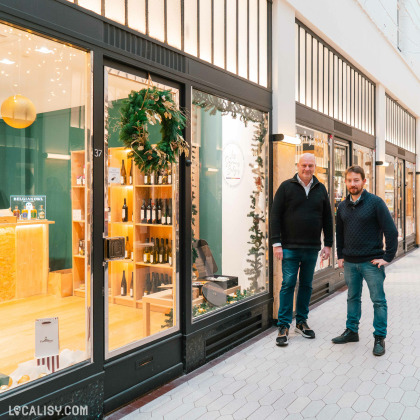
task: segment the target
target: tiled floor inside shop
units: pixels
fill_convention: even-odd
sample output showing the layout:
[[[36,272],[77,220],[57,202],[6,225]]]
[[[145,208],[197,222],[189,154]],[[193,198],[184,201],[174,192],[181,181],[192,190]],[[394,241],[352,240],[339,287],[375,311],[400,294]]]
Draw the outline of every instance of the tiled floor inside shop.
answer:
[[[297,419],[308,418],[324,420],[331,419],[420,419],[420,250],[416,250],[387,267],[386,289],[388,304],[388,336],[386,342],[386,354],[380,358],[372,355],[373,340],[372,329],[373,310],[366,286],[363,291],[363,311],[360,332],[360,342],[343,345],[332,345],[331,338],[342,333],[345,327],[346,305],[346,292],[339,293],[315,308],[310,313],[309,324],[316,332],[317,338],[313,340],[306,339],[292,332],[289,346],[285,348],[275,347],[276,332],[274,328],[237,350],[210,363],[207,368],[183,377],[109,416],[109,419],[214,419]]]

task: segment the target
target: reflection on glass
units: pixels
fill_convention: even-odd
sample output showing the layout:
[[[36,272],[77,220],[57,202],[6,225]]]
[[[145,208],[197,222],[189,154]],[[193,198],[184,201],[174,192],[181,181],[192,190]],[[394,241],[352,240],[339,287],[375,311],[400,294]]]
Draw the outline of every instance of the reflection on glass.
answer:
[[[260,112],[199,91],[193,91],[192,136],[192,207],[193,251],[192,271],[193,318],[261,292],[267,291],[268,286],[267,267],[266,223],[267,199],[266,193],[267,147],[267,116]]]
[[[327,134],[310,129],[298,125],[296,128],[301,140],[301,144],[296,146],[295,165],[297,165],[299,158],[303,153],[311,153],[315,155],[316,166],[314,176],[323,184],[329,193],[329,180],[330,168],[329,163],[330,159],[329,150],[329,140]],[[322,260],[319,256],[318,258],[315,271],[317,271],[325,268],[331,266],[332,262],[331,256],[328,260]],[[324,247],[323,239],[323,235],[322,233],[321,242],[321,247]],[[297,166],[296,167],[296,173],[297,171]]]
[[[404,190],[404,161],[398,158],[397,169],[397,198],[396,196],[397,204],[397,222],[398,236],[400,242],[404,239],[404,196],[403,198]]]
[[[108,262],[108,286],[105,291],[106,303],[106,336],[107,356],[126,350],[136,345],[139,340],[161,332],[177,325],[177,286],[176,279],[177,269],[176,258],[178,245],[176,233],[177,225],[178,182],[176,165],[166,168],[162,168],[160,172],[143,174],[134,163],[128,149],[124,148],[119,138],[120,126],[120,110],[131,91],[138,91],[149,88],[147,80],[108,68],[105,87],[105,117],[107,138],[106,199],[105,225],[108,237],[125,237],[125,259]],[[153,125],[148,124],[149,140],[152,144],[161,140],[161,124],[157,122]],[[172,90],[173,99],[178,103],[178,91]],[[170,90],[166,86],[155,84],[160,90]]]
[[[369,193],[374,193],[374,185],[375,187],[374,178],[374,151],[371,149],[353,143],[353,164],[361,166],[364,170],[366,179],[366,183],[364,187]]]
[[[14,128],[19,121],[12,115],[7,118],[3,108],[0,123],[0,207],[1,211],[0,236],[0,334],[2,344],[0,348],[0,373],[6,376],[1,381],[0,393],[89,359],[91,354],[90,329],[91,296],[90,292],[91,222],[91,146],[88,134],[90,117],[90,81],[89,54],[73,47],[15,28],[0,24],[0,57],[6,57],[12,64],[0,76],[0,104],[13,95],[21,94],[33,103],[37,118],[26,128]],[[49,342],[42,350],[40,342],[48,335]],[[45,333],[46,326],[52,329]]]
[[[415,164],[406,161],[406,219],[405,217],[406,225],[406,237],[415,233]]]

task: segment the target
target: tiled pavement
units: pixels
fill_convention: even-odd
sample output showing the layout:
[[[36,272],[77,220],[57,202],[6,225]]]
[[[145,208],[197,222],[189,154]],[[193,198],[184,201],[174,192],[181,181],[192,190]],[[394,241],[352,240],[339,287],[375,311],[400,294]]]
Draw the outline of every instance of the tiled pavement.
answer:
[[[372,419],[420,419],[420,250],[416,250],[387,268],[386,289],[388,304],[388,336],[386,342],[386,354],[379,358],[372,355],[373,340],[372,333],[373,310],[366,286],[363,291],[363,311],[360,332],[360,342],[343,345],[333,345],[330,339],[344,331],[346,310],[346,292],[341,293],[310,311],[309,325],[317,332],[316,340],[308,340],[292,332],[288,348],[275,347],[276,330],[272,331],[229,357],[214,363],[205,371],[127,415],[123,419],[164,419],[209,420],[248,419],[252,420],[275,419]]]

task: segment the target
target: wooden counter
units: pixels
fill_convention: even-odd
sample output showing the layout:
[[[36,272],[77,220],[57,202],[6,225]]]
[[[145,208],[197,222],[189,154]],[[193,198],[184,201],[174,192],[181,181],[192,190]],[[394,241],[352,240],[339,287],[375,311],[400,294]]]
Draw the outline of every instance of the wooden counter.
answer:
[[[0,223],[0,302],[41,294],[46,294],[47,290],[49,266],[49,225],[56,223],[48,220],[30,220],[26,221],[20,221],[13,223]]]

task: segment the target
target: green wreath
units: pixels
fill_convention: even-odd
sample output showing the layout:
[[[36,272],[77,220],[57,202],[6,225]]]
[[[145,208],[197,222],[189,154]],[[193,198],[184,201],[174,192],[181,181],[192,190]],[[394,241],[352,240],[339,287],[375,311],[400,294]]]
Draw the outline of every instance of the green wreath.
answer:
[[[133,158],[136,165],[142,172],[149,173],[168,167],[170,163],[175,163],[179,155],[184,153],[187,157],[189,153],[188,144],[184,139],[182,133],[186,123],[186,118],[173,101],[171,90],[158,90],[155,86],[139,91],[132,91],[121,109],[121,123],[120,138],[126,148],[133,149],[129,156]],[[156,144],[151,144],[149,140],[149,134],[147,130],[147,122],[154,126],[158,121],[161,125],[162,139]]]

